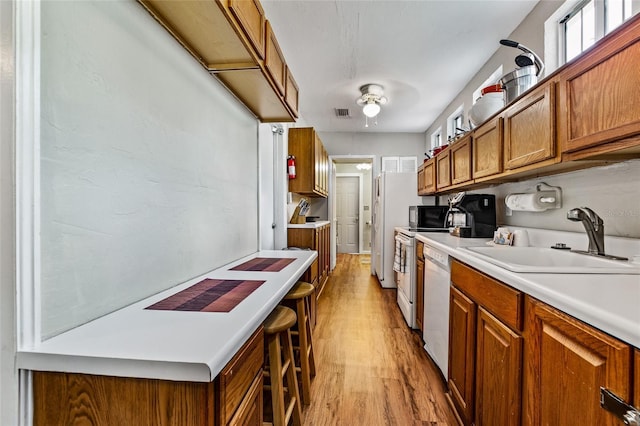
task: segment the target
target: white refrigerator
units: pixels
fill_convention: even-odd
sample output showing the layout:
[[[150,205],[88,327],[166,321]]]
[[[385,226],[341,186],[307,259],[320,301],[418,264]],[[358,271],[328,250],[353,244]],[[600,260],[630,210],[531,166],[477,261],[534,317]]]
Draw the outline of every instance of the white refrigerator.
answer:
[[[394,234],[394,227],[408,226],[409,214],[409,205],[422,205],[422,198],[417,195],[417,178],[416,173],[383,173],[375,178],[374,193],[373,225],[374,235],[373,268],[382,286],[386,288],[396,288],[394,280],[393,267],[395,245]]]

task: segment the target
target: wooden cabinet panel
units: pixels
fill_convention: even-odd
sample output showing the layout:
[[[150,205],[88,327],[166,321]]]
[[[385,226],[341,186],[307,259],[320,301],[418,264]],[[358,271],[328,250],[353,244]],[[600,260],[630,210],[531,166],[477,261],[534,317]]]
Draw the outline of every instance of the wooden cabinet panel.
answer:
[[[468,135],[452,145],[450,150],[451,162],[451,184],[458,184],[471,180],[471,167],[472,163],[471,146],[471,135]]]
[[[416,240],[415,254],[416,260],[416,300],[415,304],[416,314],[416,328],[421,331],[423,331],[424,314],[424,270],[425,262],[423,250],[425,245],[422,241]]]
[[[475,359],[476,310],[476,304],[470,299],[454,287],[451,287],[450,300],[449,361],[449,375],[448,383],[452,401],[464,423],[468,425],[473,421],[474,413]]]
[[[451,281],[459,288],[471,297],[475,302],[484,307],[506,324],[516,330],[522,330],[524,313],[523,310],[523,303],[524,297],[523,293],[508,286],[466,265],[454,260],[451,265]]]
[[[225,425],[229,422],[236,411],[243,401],[255,378],[258,376],[262,377],[262,368],[264,361],[264,334],[261,326],[248,341],[243,346],[233,358],[220,373],[216,381],[217,392],[218,396],[217,411],[219,422],[218,424]]]
[[[287,231],[287,243],[289,247],[309,248],[318,252],[317,264],[318,272],[318,278],[316,288],[316,297],[319,298],[330,273],[330,237],[331,227],[329,223],[316,228],[289,228]]]
[[[451,167],[450,162],[450,149],[448,148],[438,153],[435,158],[436,164],[436,188],[439,190],[447,187],[451,185],[451,178],[450,171]]]
[[[260,59],[263,59],[265,54],[265,15],[260,3],[258,0],[229,0],[229,9],[235,17],[239,27],[250,41],[253,48],[258,55]]]
[[[266,22],[266,31],[267,37],[266,42],[265,59],[264,63],[267,71],[272,78],[280,95],[284,96],[286,83],[286,63],[274,33],[273,32],[269,21]]]
[[[502,172],[503,168],[503,121],[502,117],[496,117],[475,130],[473,134],[472,145],[472,177],[476,179],[494,175]]]
[[[525,394],[523,415],[525,424],[538,425],[562,425],[575,423],[578,416],[581,424],[618,426],[620,422],[610,413],[600,408],[599,401],[599,390],[601,386],[607,388],[626,401],[631,401],[631,350],[629,346],[547,305],[528,297],[526,305],[525,354]]]
[[[213,423],[214,409],[214,396],[213,383],[177,382],[173,381],[78,374],[33,371],[33,425],[40,426],[91,425],[96,426],[127,425],[158,425],[169,426],[173,425],[200,426]]]
[[[286,71],[286,79],[285,96],[285,100],[287,104],[293,115],[297,118],[299,115],[298,107],[299,103],[299,89],[297,84],[293,77],[289,68],[287,66]]]
[[[640,97],[640,24],[640,18],[636,18],[626,26],[602,41],[597,48],[589,52],[561,72],[559,78],[559,94],[560,102],[559,135],[562,151],[569,152],[640,134],[640,107],[638,101]]]
[[[488,426],[513,425],[520,424],[521,404],[521,375],[523,339],[503,324],[481,307],[478,307],[477,351],[476,364],[476,387],[475,424]]]
[[[555,91],[553,82],[549,82],[534,90],[506,109],[504,119],[504,169],[513,169],[542,161],[554,157],[556,153],[555,146],[556,135],[555,130]]]

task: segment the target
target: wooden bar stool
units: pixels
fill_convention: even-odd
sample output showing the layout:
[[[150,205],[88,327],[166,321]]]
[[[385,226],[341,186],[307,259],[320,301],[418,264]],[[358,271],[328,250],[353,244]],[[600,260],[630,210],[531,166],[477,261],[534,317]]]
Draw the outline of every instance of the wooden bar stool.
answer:
[[[266,348],[265,365],[265,377],[270,377],[270,385],[265,385],[263,388],[271,393],[271,397],[273,413],[273,426],[286,426],[293,417],[293,426],[302,426],[302,414],[294,361],[290,329],[296,322],[296,314],[292,309],[282,306],[277,306],[264,322],[264,328]],[[284,397],[285,391],[289,397],[289,401],[286,407]],[[283,387],[283,380],[286,376],[287,387]]]
[[[305,405],[309,405],[311,401],[311,378],[316,376],[310,319],[310,297],[313,297],[315,288],[312,284],[305,282],[299,281],[289,292],[283,299],[294,302],[297,316],[297,325],[291,335],[297,335],[298,339],[298,347],[293,347],[299,350],[299,365],[296,365],[296,372],[301,374],[302,400]]]

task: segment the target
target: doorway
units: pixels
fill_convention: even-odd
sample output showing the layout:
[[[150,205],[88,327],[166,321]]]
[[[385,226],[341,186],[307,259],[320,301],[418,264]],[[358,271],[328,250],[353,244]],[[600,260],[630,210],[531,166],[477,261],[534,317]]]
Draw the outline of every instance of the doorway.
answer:
[[[359,220],[360,222],[360,208],[362,204],[362,174],[342,173],[337,173],[336,178],[336,237],[337,253],[359,253],[361,244]]]
[[[331,169],[329,199],[329,216],[331,223],[331,266],[335,266],[337,252],[343,253],[347,252],[351,253],[370,254],[372,245],[372,198],[373,176],[376,168],[374,155],[339,155],[330,157]],[[345,219],[339,220],[338,215],[338,198],[349,198],[354,203],[358,205],[358,215],[354,230],[347,230],[342,224],[346,224]],[[347,197],[340,195],[344,190],[338,188],[338,178],[354,177],[358,177],[360,183],[357,198],[353,194]],[[350,244],[345,247],[343,243],[347,235],[351,239]],[[355,236],[359,244],[355,247]],[[340,238],[340,247],[337,245]]]

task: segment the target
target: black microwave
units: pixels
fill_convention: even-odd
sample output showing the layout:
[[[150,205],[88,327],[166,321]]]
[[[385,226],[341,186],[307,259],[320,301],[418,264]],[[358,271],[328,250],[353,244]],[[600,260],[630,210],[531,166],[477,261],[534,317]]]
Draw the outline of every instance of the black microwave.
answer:
[[[409,206],[409,228],[444,228],[446,227],[445,223],[448,210],[448,206],[432,206],[423,205],[419,206]]]

